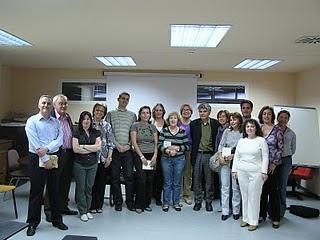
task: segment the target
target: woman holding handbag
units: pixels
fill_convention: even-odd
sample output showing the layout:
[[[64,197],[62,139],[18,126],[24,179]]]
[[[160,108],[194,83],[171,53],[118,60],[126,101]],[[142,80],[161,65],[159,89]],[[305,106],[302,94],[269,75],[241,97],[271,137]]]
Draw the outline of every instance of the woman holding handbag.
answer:
[[[230,127],[224,131],[218,148],[219,160],[221,167],[220,173],[221,183],[221,197],[222,213],[221,220],[224,221],[229,217],[230,212],[229,205],[230,191],[230,187],[232,187],[232,212],[234,220],[238,220],[240,215],[240,208],[241,196],[239,186],[234,178],[230,181],[232,162],[234,157],[234,153],[236,146],[238,142],[242,137],[242,129],[241,131],[242,123],[242,117],[240,113],[235,112],[230,115]]]

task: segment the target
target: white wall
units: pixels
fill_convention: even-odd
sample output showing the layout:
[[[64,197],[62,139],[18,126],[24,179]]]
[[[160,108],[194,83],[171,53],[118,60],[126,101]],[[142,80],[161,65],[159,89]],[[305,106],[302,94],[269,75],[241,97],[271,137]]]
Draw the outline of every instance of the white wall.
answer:
[[[131,97],[129,102],[128,109],[136,113],[137,113],[140,107],[146,105],[150,106],[151,108],[158,103],[162,103],[165,107],[167,113],[174,111],[179,111],[181,105],[185,103],[189,104],[194,108],[196,108],[196,91],[197,79],[195,76],[183,75],[154,74],[132,75],[110,75],[106,77],[107,81],[107,101],[108,109],[112,110],[116,108],[118,104],[117,99],[119,94],[124,91],[129,93]]]

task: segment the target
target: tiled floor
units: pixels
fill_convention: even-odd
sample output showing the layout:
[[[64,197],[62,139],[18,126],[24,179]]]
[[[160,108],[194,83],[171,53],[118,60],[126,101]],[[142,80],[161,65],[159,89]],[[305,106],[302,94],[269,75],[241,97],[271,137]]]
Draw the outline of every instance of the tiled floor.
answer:
[[[106,201],[103,214],[94,214],[95,218],[85,223],[80,221],[79,217],[75,216],[65,216],[64,221],[70,229],[66,231],[61,231],[53,227],[44,220],[44,215],[35,235],[32,237],[26,237],[26,231],[22,231],[10,239],[17,239],[15,240],[30,239],[56,240],[61,239],[68,234],[96,236],[101,240],[107,239],[128,240],[193,240],[197,239],[250,240],[287,240],[291,239],[308,240],[320,240],[320,218],[314,219],[304,219],[294,215],[287,213],[281,224],[280,228],[276,230],[272,228],[270,221],[265,222],[254,232],[248,232],[246,228],[240,228],[239,222],[230,218],[224,222],[220,221],[221,213],[217,211],[219,204],[218,200],[214,203],[215,211],[208,214],[203,207],[200,212],[194,212],[191,207],[185,204],[181,212],[176,212],[171,207],[168,213],[164,213],[159,206],[152,205],[153,211],[140,214],[128,211],[124,205],[123,212],[117,212],[108,205],[108,201]],[[20,221],[26,221],[28,198],[29,184],[25,184],[16,190],[16,194]],[[0,221],[9,220],[14,220],[14,215],[11,199],[3,202],[3,195],[0,195]],[[297,204],[320,208],[320,200],[306,199],[302,201],[289,199],[289,204]],[[71,208],[76,208],[72,195],[72,200],[70,204]]]

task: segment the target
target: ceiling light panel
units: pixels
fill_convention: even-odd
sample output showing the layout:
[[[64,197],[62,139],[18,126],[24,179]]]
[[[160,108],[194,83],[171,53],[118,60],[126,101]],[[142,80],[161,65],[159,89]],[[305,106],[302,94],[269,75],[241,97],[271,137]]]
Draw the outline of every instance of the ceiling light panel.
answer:
[[[231,25],[186,25],[179,24],[175,25],[170,25],[170,33],[171,31],[170,40],[170,47],[196,47],[200,48],[203,47],[212,48],[217,47],[225,35],[231,27]]]
[[[281,62],[281,60],[263,59],[246,59],[244,60],[232,68],[241,69],[246,69],[257,70],[261,70],[269,68]]]
[[[136,66],[136,64],[132,57],[124,56],[98,56],[100,57],[96,57],[96,59],[103,63],[105,65],[109,67],[132,67]]]
[[[13,35],[5,31],[0,29],[0,46],[32,46],[32,45],[24,40]]]

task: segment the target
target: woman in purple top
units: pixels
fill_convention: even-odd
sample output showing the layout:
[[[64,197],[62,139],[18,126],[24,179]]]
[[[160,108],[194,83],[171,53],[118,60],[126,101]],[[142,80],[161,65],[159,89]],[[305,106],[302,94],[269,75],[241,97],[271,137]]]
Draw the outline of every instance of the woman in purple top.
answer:
[[[178,124],[179,127],[185,130],[185,134],[187,135],[189,144],[190,150],[186,151],[185,154],[185,160],[186,158],[184,173],[182,180],[182,189],[181,193],[182,197],[187,204],[190,205],[192,204],[191,186],[192,182],[191,167],[191,161],[190,154],[191,150],[192,140],[190,133],[190,125],[191,119],[190,119],[193,112],[192,107],[188,104],[183,104],[180,109],[180,113],[182,117]]]
[[[274,125],[275,115],[272,107],[266,106],[261,109],[258,117],[261,124],[261,128],[268,145],[269,151],[268,180],[264,183],[261,196],[260,207],[259,221],[261,222],[265,221],[267,215],[267,211],[269,207],[269,211],[268,211],[273,222],[273,228],[279,228],[280,222],[280,209],[279,194],[278,190],[279,186],[279,166],[281,163],[281,159],[283,148],[283,132],[279,125]]]

